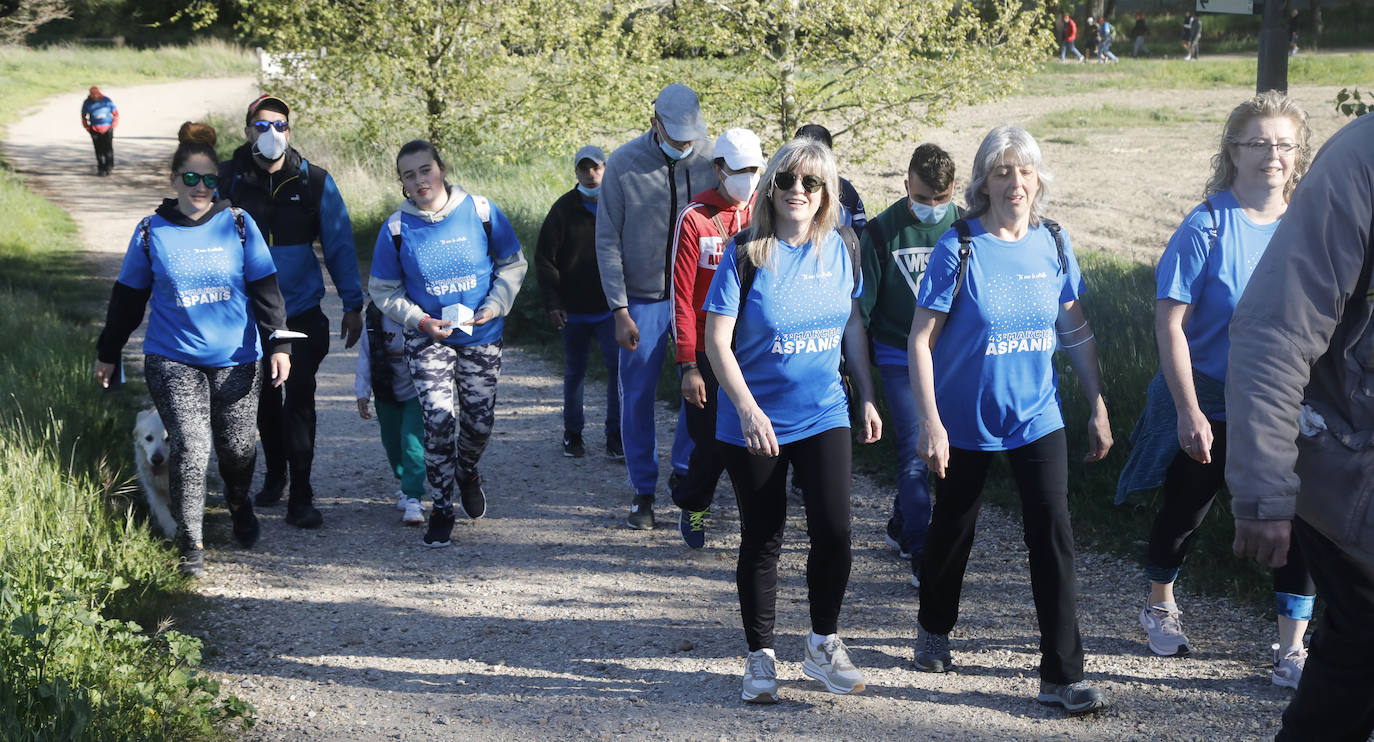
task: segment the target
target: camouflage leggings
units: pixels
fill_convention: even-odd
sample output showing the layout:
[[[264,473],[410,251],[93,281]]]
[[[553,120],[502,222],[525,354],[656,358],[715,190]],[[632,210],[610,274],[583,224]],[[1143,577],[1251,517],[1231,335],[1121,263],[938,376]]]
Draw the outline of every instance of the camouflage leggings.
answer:
[[[437,342],[421,331],[406,329],[404,333],[405,351],[413,382],[419,394],[425,430],[425,463],[428,482],[435,493],[434,511],[452,515],[452,502],[459,480],[476,474],[478,462],[488,442],[493,426],[497,384],[501,360],[501,343],[466,346],[453,346]],[[458,402],[455,406],[455,381]]]

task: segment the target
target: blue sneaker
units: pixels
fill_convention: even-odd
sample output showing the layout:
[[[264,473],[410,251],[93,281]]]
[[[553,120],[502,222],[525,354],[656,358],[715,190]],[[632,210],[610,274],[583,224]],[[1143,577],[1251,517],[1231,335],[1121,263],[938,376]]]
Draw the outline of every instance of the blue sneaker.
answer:
[[[699,511],[690,511],[686,509],[681,509],[679,524],[680,533],[685,544],[693,550],[704,548],[707,523],[710,516],[710,508]]]

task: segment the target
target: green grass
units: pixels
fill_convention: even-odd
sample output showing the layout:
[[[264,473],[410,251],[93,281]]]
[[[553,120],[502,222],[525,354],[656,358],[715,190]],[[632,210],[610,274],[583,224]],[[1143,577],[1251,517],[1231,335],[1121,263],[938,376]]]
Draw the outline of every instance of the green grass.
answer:
[[[1112,89],[1124,92],[1148,89],[1208,89],[1218,87],[1254,87],[1256,80],[1256,59],[1209,59],[1205,49],[1198,63],[1185,63],[1178,59],[1133,60],[1124,56],[1119,64],[1107,65],[1047,62],[1040,72],[1026,81],[1024,91],[1031,95],[1062,96]],[[1374,78],[1374,52],[1360,51],[1341,54],[1303,54],[1289,58],[1288,81],[1290,85],[1330,85],[1333,97],[1340,87],[1363,84]]]
[[[128,431],[141,395],[135,391],[101,392],[91,372],[97,328],[93,308],[108,295],[108,281],[85,278],[76,226],[64,212],[27,189],[14,173],[0,168],[0,347],[0,449],[6,453],[0,460],[0,740],[195,740],[220,738],[231,728],[252,722],[252,709],[233,696],[220,696],[218,686],[198,671],[200,642],[168,629],[168,609],[184,586],[174,569],[175,556],[132,515]],[[243,51],[220,44],[151,51],[62,48],[36,51],[0,49],[0,69],[19,84],[0,86],[0,126],[50,93],[78,90],[92,82],[125,84],[198,74],[243,73],[249,68]]]

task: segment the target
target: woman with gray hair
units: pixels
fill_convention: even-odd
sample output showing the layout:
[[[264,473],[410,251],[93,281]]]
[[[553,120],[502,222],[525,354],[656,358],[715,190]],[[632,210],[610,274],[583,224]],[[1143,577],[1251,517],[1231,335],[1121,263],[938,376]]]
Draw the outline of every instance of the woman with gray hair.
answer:
[[[867,361],[867,340],[856,298],[863,294],[858,261],[836,229],[839,193],[835,162],[829,148],[814,140],[796,139],[780,148],[763,174],[751,225],[728,242],[704,302],[706,351],[724,394],[718,398],[716,436],[735,489],[740,516],[741,541],[736,578],[748,650],[741,696],[745,702],[771,703],[777,700],[774,642],[777,572],[787,510],[786,474],[790,463],[802,492],[810,542],[807,576],[812,631],[805,645],[803,672],[839,695],[863,691],[865,682],[838,636],[838,618],[850,570],[850,481],[851,455],[849,407],[839,371],[841,355],[860,360],[849,367],[862,415],[861,441],[871,444],[882,434]]]
[[[1104,459],[1112,443],[1092,333],[1078,300],[1086,288],[1066,234],[1043,214],[1050,174],[1043,169],[1040,147],[1024,129],[1004,125],[991,130],[979,147],[966,195],[968,214],[937,242],[919,288],[908,346],[913,391],[923,423],[916,447],[937,478],[935,504],[920,575],[919,637],[914,661],[919,670],[942,673],[953,665],[948,636],[954,626],[984,483],[995,452],[1005,452],[1020,494],[1034,601],[1041,634],[1040,686],[1037,700],[1079,715],[1105,707],[1106,697],[1084,680],[1084,654],[1077,620],[1073,537],[1067,503],[1067,446],[1052,356],[1056,349],[1065,350],[1090,405],[1088,462]]]
[[[1193,208],[1171,238],[1157,266],[1155,322],[1161,369],[1147,388],[1147,405],[1132,437],[1132,452],[1118,483],[1117,502],[1123,502],[1131,492],[1162,488],[1163,502],[1152,526],[1144,565],[1151,593],[1139,616],[1152,651],[1163,656],[1187,654],[1192,647],[1183,631],[1173,587],[1196,533],[1223,484],[1226,465],[1225,384],[1230,346],[1228,327],[1236,305],[1286,211],[1289,197],[1312,159],[1306,113],[1292,99],[1274,90],[1246,100],[1232,111],[1224,127],[1203,203]],[[1274,647],[1272,683],[1296,689],[1307,656],[1302,639],[1314,608],[1315,586],[1295,542],[1286,565],[1273,571],[1279,641]]]

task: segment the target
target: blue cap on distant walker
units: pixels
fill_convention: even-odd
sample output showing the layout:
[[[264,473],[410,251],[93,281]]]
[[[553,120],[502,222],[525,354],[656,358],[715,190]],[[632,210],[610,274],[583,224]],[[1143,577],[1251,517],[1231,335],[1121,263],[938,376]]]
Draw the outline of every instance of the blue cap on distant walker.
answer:
[[[583,160],[590,160],[596,165],[604,165],[606,161],[605,155],[602,149],[593,145],[587,145],[580,148],[576,153],[574,157],[574,167],[580,166]]]
[[[668,137],[680,142],[700,140],[707,138],[707,128],[703,118],[697,93],[685,85],[675,83],[664,87],[654,102],[655,113],[661,122]]]

